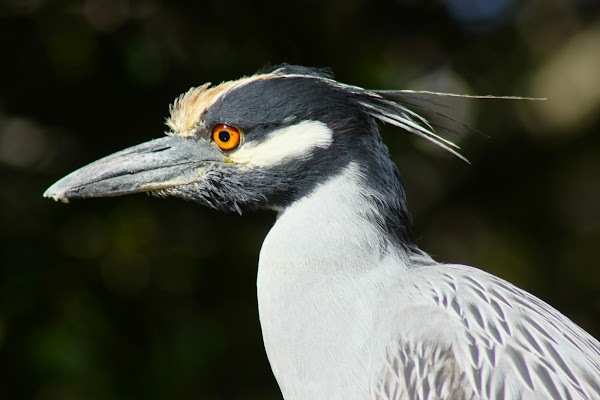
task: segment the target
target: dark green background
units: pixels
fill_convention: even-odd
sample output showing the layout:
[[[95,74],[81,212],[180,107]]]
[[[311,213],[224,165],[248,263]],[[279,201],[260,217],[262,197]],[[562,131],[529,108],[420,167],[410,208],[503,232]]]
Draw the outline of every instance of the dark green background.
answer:
[[[600,120],[600,8],[595,1],[377,1],[237,2],[224,0],[188,2],[103,0],[72,1],[7,0],[0,4],[0,214],[0,399],[280,399],[264,353],[256,309],[255,278],[259,247],[275,216],[271,213],[230,216],[178,200],[162,200],[142,195],[59,204],[41,197],[44,190],[63,175],[106,154],[162,135],[170,101],[189,87],[249,75],[265,64],[285,62],[332,67],[340,81],[378,89],[415,88],[485,94],[549,97],[544,103],[487,100],[451,101],[448,111],[490,138],[464,129],[458,138],[471,165],[449,156],[398,130],[385,127],[383,133],[404,180],[420,246],[442,261],[472,264],[504,277],[548,301],[595,335],[600,337]]]

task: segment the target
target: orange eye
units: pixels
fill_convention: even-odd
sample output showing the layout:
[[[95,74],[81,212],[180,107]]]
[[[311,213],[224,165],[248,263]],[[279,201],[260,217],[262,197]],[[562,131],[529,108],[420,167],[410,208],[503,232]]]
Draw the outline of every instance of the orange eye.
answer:
[[[212,132],[212,136],[214,141],[221,149],[226,151],[234,149],[240,144],[241,134],[239,129],[228,125],[222,124],[218,124],[213,127]]]

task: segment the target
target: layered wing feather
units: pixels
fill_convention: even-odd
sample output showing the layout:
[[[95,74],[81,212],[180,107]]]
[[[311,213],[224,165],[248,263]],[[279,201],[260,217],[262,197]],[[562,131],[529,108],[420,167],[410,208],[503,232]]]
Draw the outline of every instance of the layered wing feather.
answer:
[[[474,268],[457,265],[438,265],[416,268],[409,272],[411,285],[402,288],[411,299],[420,296],[419,313],[426,309],[433,315],[430,319],[425,318],[422,323],[437,324],[431,331],[446,330],[447,340],[423,336],[424,328],[417,335],[405,334],[402,319],[409,315],[395,317],[396,337],[387,347],[387,356],[373,391],[374,398],[383,400],[420,399],[487,399],[500,400],[523,399],[600,399],[600,343],[552,307],[534,296],[501,279]],[[410,313],[410,307],[402,312]]]

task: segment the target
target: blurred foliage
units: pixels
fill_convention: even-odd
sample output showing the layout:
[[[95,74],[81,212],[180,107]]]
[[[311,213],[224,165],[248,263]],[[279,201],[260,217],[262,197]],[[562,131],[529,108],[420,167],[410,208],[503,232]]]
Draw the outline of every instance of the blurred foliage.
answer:
[[[543,102],[444,99],[448,114],[476,128],[457,137],[471,165],[443,154],[420,140],[385,127],[382,132],[403,177],[421,246],[440,260],[472,264],[506,278],[545,299],[598,337],[600,333],[600,270],[596,251],[600,242],[600,51],[600,8],[594,0],[390,1],[334,0],[285,3],[220,1],[170,2],[155,0],[4,0],[0,5],[0,44],[2,51],[0,82],[0,217],[2,222],[0,264],[0,397],[14,399],[280,399],[264,353],[256,309],[254,280],[260,245],[273,220],[273,214],[224,215],[186,202],[137,196],[59,204],[40,197],[46,187],[67,173],[106,154],[162,135],[168,103],[190,86],[248,76],[265,64],[285,62],[332,67],[341,81],[373,88],[412,88],[465,93],[549,97]],[[235,243],[234,252],[223,244]]]

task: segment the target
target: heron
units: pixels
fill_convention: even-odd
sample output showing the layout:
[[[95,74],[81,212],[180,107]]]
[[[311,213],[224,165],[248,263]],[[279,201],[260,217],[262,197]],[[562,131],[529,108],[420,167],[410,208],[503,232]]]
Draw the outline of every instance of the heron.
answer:
[[[438,134],[431,123],[412,107],[410,92],[369,90],[337,81],[329,71],[285,64],[235,80],[191,88],[171,104],[166,136],[114,153],[71,173],[47,189],[43,196],[63,201],[146,192],[160,197],[173,196],[194,201],[221,211],[241,213],[261,209],[273,210],[278,214],[260,249],[257,277],[258,308],[265,350],[277,382],[285,400],[525,399],[600,399],[600,342],[544,301],[500,278],[471,266],[437,262],[419,247],[411,231],[411,220],[399,172],[379,134],[378,123],[390,124],[428,140],[462,158],[455,143]]]

